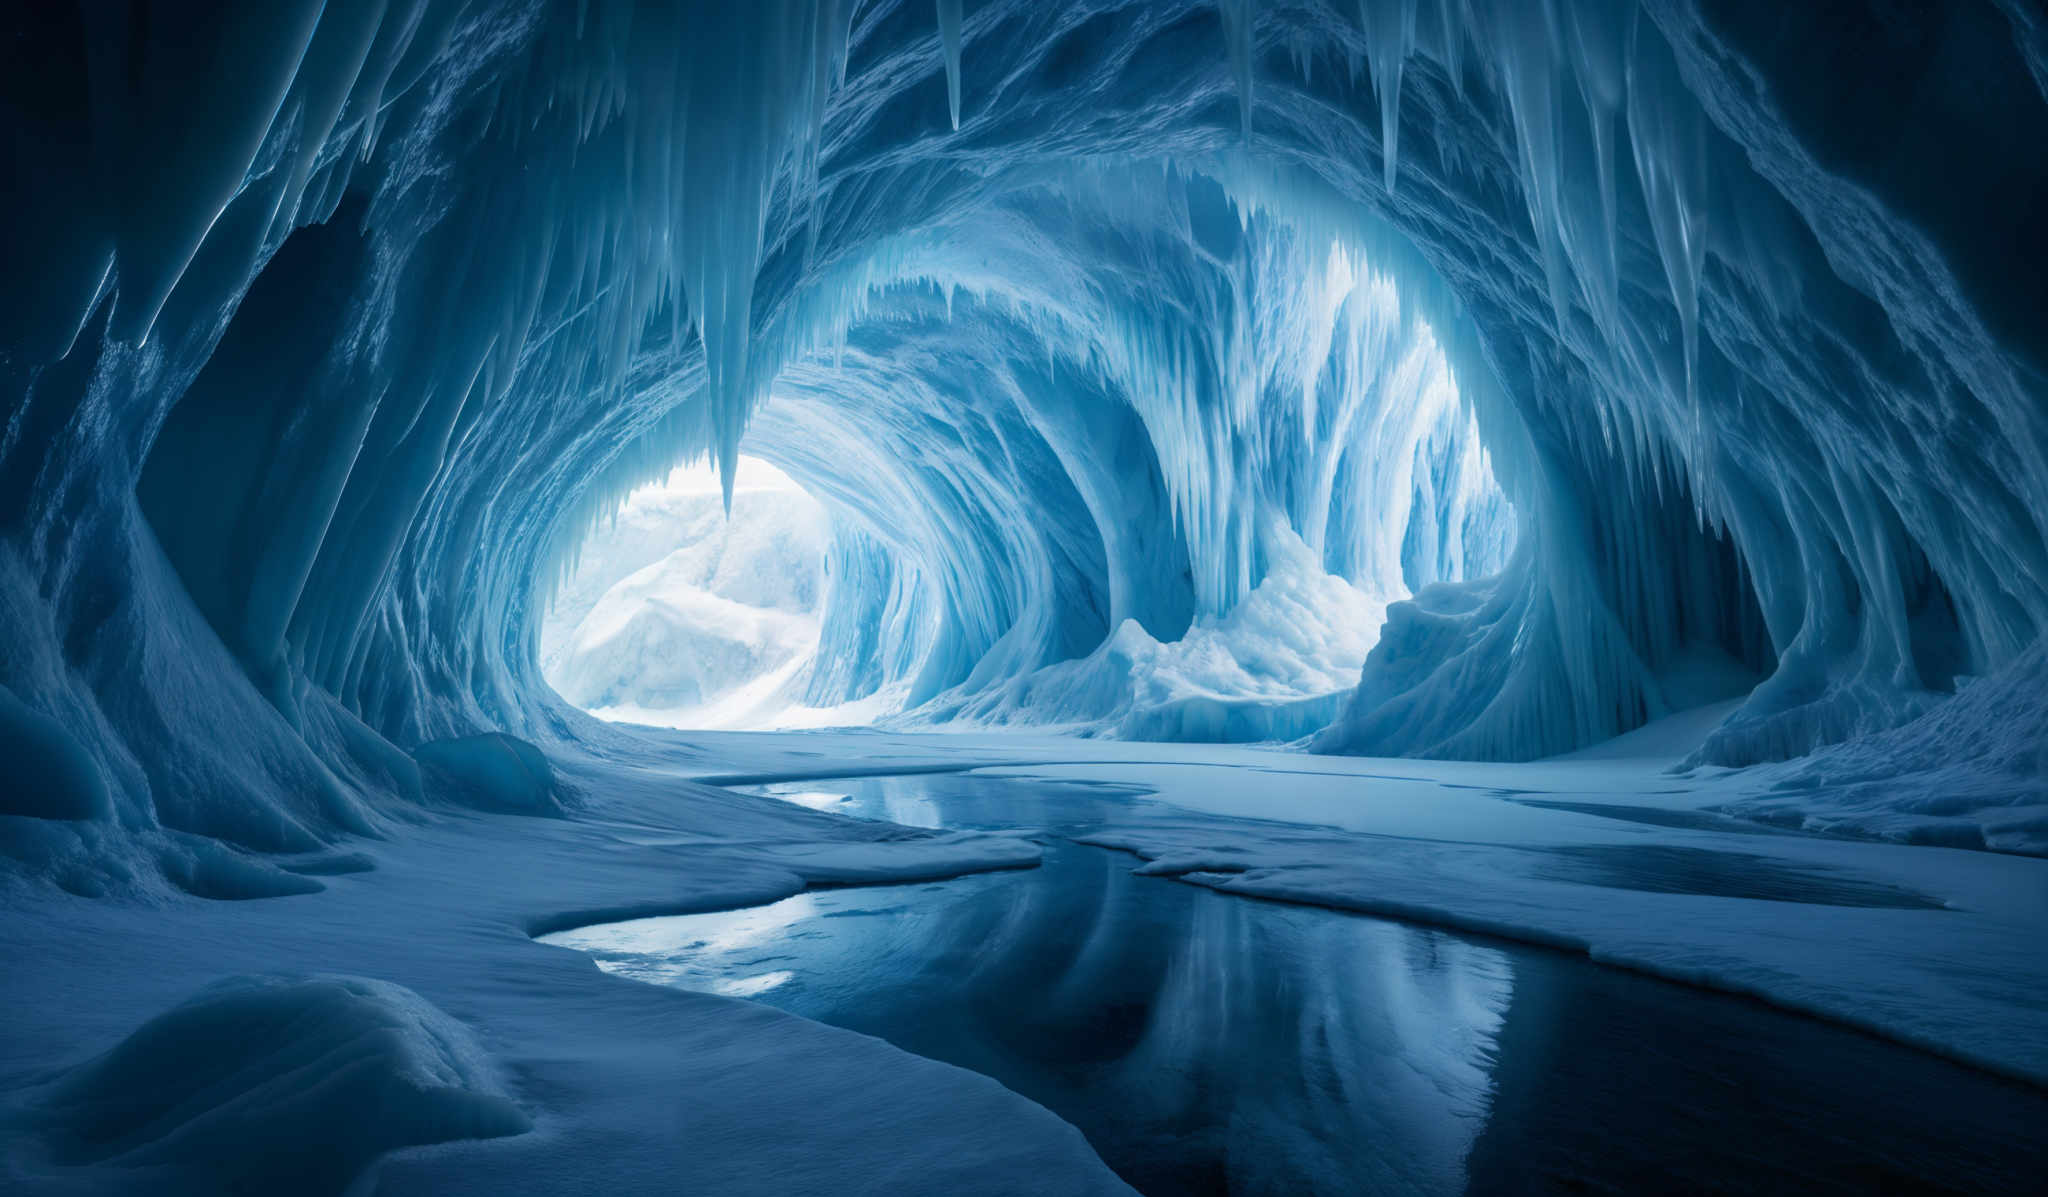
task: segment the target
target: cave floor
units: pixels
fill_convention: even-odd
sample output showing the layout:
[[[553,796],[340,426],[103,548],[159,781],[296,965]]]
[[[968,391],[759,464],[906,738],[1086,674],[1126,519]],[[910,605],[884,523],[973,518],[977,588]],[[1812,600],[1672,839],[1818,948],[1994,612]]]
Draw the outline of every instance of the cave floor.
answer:
[[[1077,838],[1136,855],[1134,868],[1222,892],[1341,908],[1584,953],[1605,964],[1754,997],[1919,1046],[2033,1086],[2048,1086],[2048,860],[1823,837],[1724,819],[1708,809],[1749,785],[1740,774],[1669,772],[1692,728],[1681,719],[1578,758],[1511,766],[1317,757],[1265,748],[1139,744],[991,734],[619,732],[598,755],[556,758],[583,804],[562,821],[436,810],[300,866],[323,874],[321,893],[248,901],[97,901],[18,889],[0,897],[0,1186],[11,1192],[118,1192],[128,1174],[52,1166],[19,1117],[52,1079],[212,981],[242,973],[351,973],[404,984],[475,1029],[536,1125],[525,1136],[403,1149],[382,1161],[375,1192],[1126,1192],[1074,1129],[987,1078],[752,1002],[637,983],[531,936],[604,920],[771,903],[813,885],[904,881],[1034,865],[1055,830],[912,830],[720,788],[937,771],[1093,784],[1117,809]]]

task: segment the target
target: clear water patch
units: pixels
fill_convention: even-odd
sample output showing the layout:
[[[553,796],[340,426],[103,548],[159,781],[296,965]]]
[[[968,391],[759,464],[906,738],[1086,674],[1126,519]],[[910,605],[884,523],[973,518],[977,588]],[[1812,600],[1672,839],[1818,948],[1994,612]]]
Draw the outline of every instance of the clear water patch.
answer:
[[[1870,1189],[2029,1192],[2048,1156],[2034,1129],[2048,1113],[2048,1098],[1923,1054],[1753,1003],[1601,967],[1575,956],[1316,908],[1245,899],[1134,872],[1124,854],[1053,841],[1041,868],[918,885],[813,890],[761,908],[591,926],[546,937],[633,979],[759,1001],[991,1076],[1078,1126],[1107,1163],[1143,1193],[1521,1193],[1540,1190],[1779,1192],[1827,1188],[1849,1176]],[[934,827],[1050,826],[1072,834],[1129,797],[1091,786],[941,774],[761,787],[803,804]],[[1912,1095],[1942,1092],[1938,1109]]]

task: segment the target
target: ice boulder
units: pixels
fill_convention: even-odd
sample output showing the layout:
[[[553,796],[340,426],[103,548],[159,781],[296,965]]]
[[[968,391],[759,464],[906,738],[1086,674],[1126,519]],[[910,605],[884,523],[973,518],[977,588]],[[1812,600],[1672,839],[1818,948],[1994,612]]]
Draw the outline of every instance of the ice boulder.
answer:
[[[516,737],[496,732],[430,741],[412,751],[430,790],[444,799],[477,809],[532,815],[557,815],[561,813],[560,790],[550,763],[537,747]]]
[[[62,1078],[41,1107],[54,1160],[59,1165],[124,1170],[134,1180],[118,1187],[163,1191],[329,1194],[349,1191],[379,1154],[402,1146],[520,1134],[532,1125],[508,1094],[470,1030],[404,987],[359,976],[235,977],[215,984],[136,1030],[112,1050]]]

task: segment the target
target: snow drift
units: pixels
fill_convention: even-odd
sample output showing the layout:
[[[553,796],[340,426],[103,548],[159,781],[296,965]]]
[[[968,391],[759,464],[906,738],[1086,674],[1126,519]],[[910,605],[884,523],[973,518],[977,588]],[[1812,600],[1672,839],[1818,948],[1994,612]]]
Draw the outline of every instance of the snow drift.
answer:
[[[139,1028],[114,1048],[56,1082],[39,1112],[56,1160],[67,1167],[119,1169],[129,1183],[163,1191],[343,1193],[377,1155],[394,1147],[524,1133],[530,1126],[467,1029],[402,986],[355,977],[225,979]]]

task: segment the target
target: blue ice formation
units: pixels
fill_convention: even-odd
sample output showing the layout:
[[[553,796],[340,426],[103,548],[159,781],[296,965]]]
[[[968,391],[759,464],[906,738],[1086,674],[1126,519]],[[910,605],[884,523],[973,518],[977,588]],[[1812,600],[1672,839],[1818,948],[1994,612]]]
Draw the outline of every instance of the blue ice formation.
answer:
[[[826,353],[785,366],[748,434],[749,449],[803,479],[836,513],[838,574],[875,581],[834,587],[810,701],[829,706],[901,682],[905,703],[934,717],[1022,715],[1012,682],[1039,691],[1046,719],[1099,718],[1130,698],[1126,671],[1082,685],[1039,671],[1087,657],[1116,638],[1172,643],[1241,611],[1298,547],[1314,559],[1300,575],[1339,577],[1384,601],[1424,584],[1490,574],[1506,556],[1510,517],[1428,324],[1343,243],[1303,233],[1233,201],[1216,179],[1156,164],[1136,169],[1077,164],[977,205],[966,218],[922,229],[892,265],[912,277]],[[1283,683],[1310,666],[1304,661],[1257,671]]]
[[[1140,734],[1305,734],[1323,751],[1524,759],[1585,745],[1687,704],[1747,694],[1697,760],[1744,765],[1886,734],[1888,760],[1967,741],[1926,724],[1969,679],[2035,695],[2048,612],[2048,274],[2048,24],[2023,0],[1826,9],[1753,0],[1094,0],[766,0],[752,4],[593,0],[231,0],[194,25],[150,5],[30,4],[6,17],[7,219],[0,300],[0,739],[31,757],[3,809],[58,825],[191,833],[282,851],[374,825],[386,798],[426,793],[414,747],[493,731],[543,746],[606,736],[540,681],[534,629],[585,533],[638,484],[706,455],[729,472],[742,446],[791,472],[835,513],[831,595],[809,697],[838,702],[892,686],[935,717],[1023,714],[1042,670],[1092,712],[1120,712],[1118,661],[1227,625],[1283,561],[1397,602],[1349,697],[1281,720],[1217,708],[1123,728]]]
[[[52,1084],[35,1112],[67,1165],[110,1163],[124,1170],[120,1183],[180,1191],[340,1193],[361,1191],[361,1178],[377,1155],[394,1147],[521,1134],[532,1127],[471,1030],[405,987],[364,977],[318,975],[225,978],[145,1023],[106,1053],[75,1068]]]

